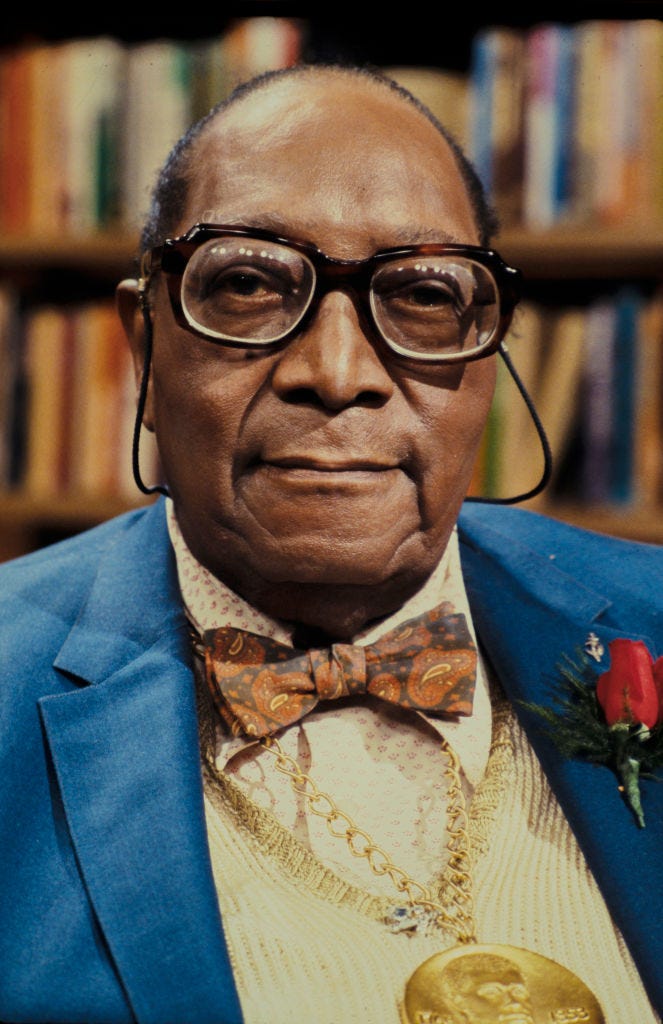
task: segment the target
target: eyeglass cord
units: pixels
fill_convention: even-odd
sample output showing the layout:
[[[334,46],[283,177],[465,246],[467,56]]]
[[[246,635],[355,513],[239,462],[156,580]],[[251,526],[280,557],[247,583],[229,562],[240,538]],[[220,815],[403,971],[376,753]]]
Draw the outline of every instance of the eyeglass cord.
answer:
[[[514,504],[528,500],[539,494],[548,484],[552,475],[553,461],[551,448],[544,427],[536,410],[532,399],[514,365],[505,343],[501,341],[498,351],[522,398],[525,403],[535,427],[543,451],[544,463],[540,481],[530,491],[511,497],[496,497],[468,496],[465,500],[469,502],[492,504]],[[152,353],[152,323],[147,296],[141,289],[140,301],[145,331],[145,340],[144,361],[138,397],[132,444],[132,466],[135,483],[141,492],[148,495],[159,493],[169,497],[170,492],[166,486],[159,484],[149,486],[144,483],[141,472],[139,455],[141,430],[147,395]]]
[[[514,504],[528,500],[542,492],[548,484],[552,475],[553,463],[552,450],[542,422],[537,412],[532,399],[514,365],[505,343],[501,341],[498,351],[516,386],[528,410],[534,425],[542,448],[544,463],[541,476],[537,484],[530,491],[511,497],[496,497],[468,496],[465,500],[469,502],[492,504]]]

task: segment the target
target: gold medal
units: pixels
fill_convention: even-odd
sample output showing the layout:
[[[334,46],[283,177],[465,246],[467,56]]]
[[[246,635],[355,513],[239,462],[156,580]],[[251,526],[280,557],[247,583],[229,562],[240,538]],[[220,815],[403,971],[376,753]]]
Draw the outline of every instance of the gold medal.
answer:
[[[484,945],[461,945],[434,955],[418,967],[407,983],[402,1013],[403,1024],[505,1024],[605,1024],[605,1017],[594,995],[578,977],[557,962],[533,952],[508,945],[488,944]]]

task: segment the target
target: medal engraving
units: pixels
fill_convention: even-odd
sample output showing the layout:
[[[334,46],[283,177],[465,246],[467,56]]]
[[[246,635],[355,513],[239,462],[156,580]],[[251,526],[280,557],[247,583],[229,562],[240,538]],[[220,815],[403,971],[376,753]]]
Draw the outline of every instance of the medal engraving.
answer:
[[[569,970],[552,960],[524,949],[503,945],[456,946],[430,958],[415,971],[407,984],[403,1007],[403,1024],[505,1024],[605,1024],[605,1018],[598,1002],[586,985]]]

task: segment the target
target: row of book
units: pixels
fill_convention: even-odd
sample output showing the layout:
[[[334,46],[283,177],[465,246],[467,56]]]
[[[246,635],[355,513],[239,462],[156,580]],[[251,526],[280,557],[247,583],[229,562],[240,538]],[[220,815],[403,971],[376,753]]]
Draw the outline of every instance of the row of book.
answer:
[[[479,31],[474,39],[469,68],[463,73],[436,68],[395,67],[386,69],[423,99],[464,144],[505,225],[543,227],[559,223],[614,223],[663,219],[663,20],[653,18],[540,24],[530,28],[490,26]],[[275,17],[251,17],[238,20],[220,37],[192,42],[161,38],[129,44],[109,36],[27,44],[0,51],[0,232],[84,233],[121,226],[133,229],[143,222],[156,172],[176,139],[238,83],[261,71],[291,65],[306,53],[306,20]]]
[[[0,51],[0,233],[82,234],[121,226],[133,229],[143,223],[157,171],[178,138],[195,121],[225,97],[237,83],[263,71],[293,64],[300,55],[303,38],[302,22],[287,18],[257,17],[236,21],[221,37],[183,42],[162,38],[130,44],[109,36],[50,42],[33,42]]]
[[[132,474],[132,444],[136,407],[137,387],[129,349],[113,301],[106,299],[70,305],[44,303],[23,311],[10,285],[0,289],[0,487],[5,490],[19,490],[37,499],[70,496],[112,497],[133,502],[139,495]],[[158,460],[153,435],[143,429],[141,441],[141,467],[146,481],[158,481]]]
[[[548,489],[537,501],[564,500],[590,507],[659,507],[663,499],[663,290],[650,294],[623,285],[610,295],[600,294],[581,304],[559,308],[527,301],[518,310],[506,342],[513,363],[538,412],[553,453],[553,477]],[[538,482],[542,466],[541,448],[531,417],[504,365],[500,365],[496,392],[472,491],[500,498],[526,493]]]
[[[470,81],[469,149],[479,175],[493,199],[504,225],[521,224],[536,228],[566,223],[620,224],[629,221],[663,220],[663,19],[593,20],[573,24],[543,23],[528,29],[493,27],[483,29],[474,37]]]
[[[663,290],[651,296],[624,286],[611,296],[599,296],[582,305],[554,309],[528,301],[519,309],[507,340],[510,356],[539,413],[553,451],[555,469],[550,493],[585,504],[659,506],[663,501]],[[79,495],[111,496],[129,500],[139,497],[132,477],[131,452],[136,403],[136,382],[129,351],[112,300],[72,305],[41,304],[23,311],[9,285],[0,291],[0,489],[20,489],[36,497]],[[474,493],[505,497],[530,491],[540,473],[540,449],[529,413],[505,368],[500,362],[497,389],[473,485]],[[141,464],[146,481],[159,480],[158,460],[152,435],[143,430]]]

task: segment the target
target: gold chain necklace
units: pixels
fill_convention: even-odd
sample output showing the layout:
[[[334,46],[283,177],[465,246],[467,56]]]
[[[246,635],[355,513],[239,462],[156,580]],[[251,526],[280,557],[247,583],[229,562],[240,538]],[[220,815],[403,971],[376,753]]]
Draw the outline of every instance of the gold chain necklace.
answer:
[[[399,868],[366,831],[355,824],[283,748],[274,736],[260,740],[262,747],[274,756],[276,769],[289,778],[293,791],[305,800],[309,812],[323,819],[331,836],[345,841],[352,855],[365,860],[374,876],[388,876],[398,892],[407,896],[407,905],[395,905],[384,920],[392,932],[437,927],[452,932],[456,945],[425,960],[407,980],[401,1010],[403,1024],[461,1024],[466,1021],[493,1024],[606,1024],[603,1012],[593,993],[577,976],[554,960],[525,949],[504,944],[477,944],[473,904],[473,885],[466,809],[457,755],[444,739],[441,748],[446,758],[445,775],[449,781],[447,809],[450,909],[434,899],[430,889]]]
[[[538,1024],[606,1024],[603,1012],[591,990],[571,971],[551,959],[528,950],[504,944],[478,944],[473,906],[473,886],[466,806],[461,784],[458,757],[446,741],[441,742],[446,761],[445,774],[449,781],[447,820],[449,864],[445,887],[450,896],[449,907],[434,899],[431,890],[397,866],[380,846],[344,812],[284,750],[274,735],[260,741],[263,749],[273,755],[276,769],[289,778],[293,791],[304,799],[311,813],[325,820],[331,836],[345,841],[353,856],[366,860],[373,875],[389,877],[398,893],[407,896],[407,903],[393,906],[384,920],[392,933],[432,928],[446,929],[455,937],[456,945],[425,960],[408,979],[400,1007],[403,1024]]]
[[[435,900],[429,887],[420,883],[395,864],[384,850],[378,846],[367,832],[356,825],[349,815],[339,808],[329,794],[322,792],[308,773],[304,772],[296,760],[284,752],[276,737],[267,737],[261,741],[263,747],[274,755],[276,769],[290,779],[293,791],[304,799],[310,812],[325,820],[330,836],[345,840],[352,855],[366,860],[372,873],[377,876],[389,876],[397,891],[407,897],[407,906],[394,905],[384,921],[393,932],[445,926],[461,944],[476,943],[466,810],[462,794],[458,758],[446,741],[442,741],[442,749],[447,759],[445,775],[449,780],[447,819],[449,862],[450,873],[447,881],[452,897],[451,910]]]

